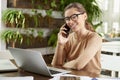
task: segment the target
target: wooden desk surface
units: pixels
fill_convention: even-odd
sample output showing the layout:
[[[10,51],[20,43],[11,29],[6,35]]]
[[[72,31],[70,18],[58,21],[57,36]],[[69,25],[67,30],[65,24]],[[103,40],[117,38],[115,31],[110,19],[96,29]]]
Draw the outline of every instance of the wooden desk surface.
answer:
[[[34,80],[48,80],[52,78],[52,77],[45,76],[43,75],[30,72],[22,70],[22,69],[17,70],[19,71],[13,72],[8,72],[0,73],[0,77],[11,77],[24,76],[33,76],[34,78]],[[70,74],[81,76],[85,76],[83,75],[86,74],[84,71],[73,70],[72,69]],[[87,76],[89,75],[85,75]]]

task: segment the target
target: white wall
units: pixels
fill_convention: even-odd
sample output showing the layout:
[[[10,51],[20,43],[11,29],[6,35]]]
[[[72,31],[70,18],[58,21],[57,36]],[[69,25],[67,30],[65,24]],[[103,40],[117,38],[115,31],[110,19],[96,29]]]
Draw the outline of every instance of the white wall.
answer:
[[[4,31],[5,26],[2,22],[1,18],[2,12],[3,10],[7,8],[7,0],[0,0],[0,33],[3,29]],[[6,50],[6,47],[5,42],[4,42],[0,40],[0,51],[2,51]]]
[[[8,50],[6,50],[6,46],[5,42],[4,42],[0,40],[0,59],[13,59],[13,58]],[[2,14],[2,11],[7,8],[7,4],[6,6],[7,2],[7,0],[0,0],[0,32],[5,29],[5,26],[2,22],[1,18]]]

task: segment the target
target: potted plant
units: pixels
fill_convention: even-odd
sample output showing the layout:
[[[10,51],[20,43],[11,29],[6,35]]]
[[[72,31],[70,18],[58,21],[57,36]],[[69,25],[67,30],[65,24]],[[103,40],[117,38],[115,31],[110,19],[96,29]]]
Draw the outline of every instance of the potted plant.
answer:
[[[39,44],[43,38],[43,31],[41,29],[37,30],[39,29],[29,28],[29,29],[25,30],[27,29],[22,30],[22,32],[20,33],[22,33],[24,38],[23,39],[23,43],[27,45],[25,46],[29,46],[32,45],[33,46],[35,42],[39,41]]]
[[[6,24],[8,25],[6,26],[16,27],[12,29],[14,30],[9,29],[11,30],[8,30],[2,31],[0,35],[1,39],[5,41],[6,43],[6,47],[10,46],[9,45],[13,47],[18,47],[16,46],[20,47],[18,46],[23,47],[20,45],[26,44],[28,46],[32,44],[33,45],[32,41],[33,42],[35,42],[35,38],[36,39],[40,41],[42,39],[43,31],[38,29],[34,29],[37,27],[40,25],[39,20],[39,19],[41,16],[41,14],[39,14],[35,11],[33,11],[34,13],[30,18],[30,15],[22,12],[23,11],[18,10],[14,10],[6,9],[8,10],[4,10],[2,14],[2,21]],[[28,28],[30,27],[34,27],[30,25],[32,23],[34,23],[34,26],[35,28]]]
[[[9,26],[16,27],[20,27],[24,28],[25,24],[25,18],[22,12],[23,11],[17,10],[15,10],[7,9],[3,11],[2,16],[2,20],[9,28]],[[9,25],[8,26],[8,24],[9,24]]]
[[[27,46],[31,45],[31,44],[34,38],[35,40],[36,37],[42,39],[43,35],[43,31],[42,30],[28,29],[27,30],[25,29],[23,30],[6,30],[2,32],[1,32],[0,36],[1,40],[2,40],[6,42],[6,48],[9,46],[14,47],[22,45],[24,41],[24,45],[29,45]]]
[[[31,20],[32,22],[29,21],[29,23],[33,23],[31,24],[32,26],[30,27],[35,27],[36,28],[41,27],[42,23],[42,20],[43,18],[40,12],[39,14],[38,11],[36,9],[32,9],[32,13],[33,13],[31,16]]]
[[[0,36],[1,40],[5,41],[6,43],[7,44],[11,43],[12,40],[13,45],[12,43],[12,47],[16,47],[15,46],[16,41],[19,41],[21,44],[23,40],[23,38],[19,31],[7,30],[5,31],[3,31]],[[7,45],[5,46],[7,47]]]

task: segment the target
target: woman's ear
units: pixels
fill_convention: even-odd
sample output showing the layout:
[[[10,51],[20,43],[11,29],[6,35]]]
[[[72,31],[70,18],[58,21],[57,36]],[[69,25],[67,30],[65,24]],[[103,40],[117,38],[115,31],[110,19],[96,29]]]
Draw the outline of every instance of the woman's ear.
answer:
[[[86,21],[88,17],[86,13],[84,13],[84,18]]]

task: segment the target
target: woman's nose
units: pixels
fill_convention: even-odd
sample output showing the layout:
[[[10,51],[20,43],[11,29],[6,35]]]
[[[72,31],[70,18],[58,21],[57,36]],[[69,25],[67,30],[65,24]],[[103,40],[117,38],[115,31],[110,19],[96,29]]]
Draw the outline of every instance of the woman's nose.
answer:
[[[70,19],[68,23],[67,23],[70,27],[74,22],[74,21]]]

